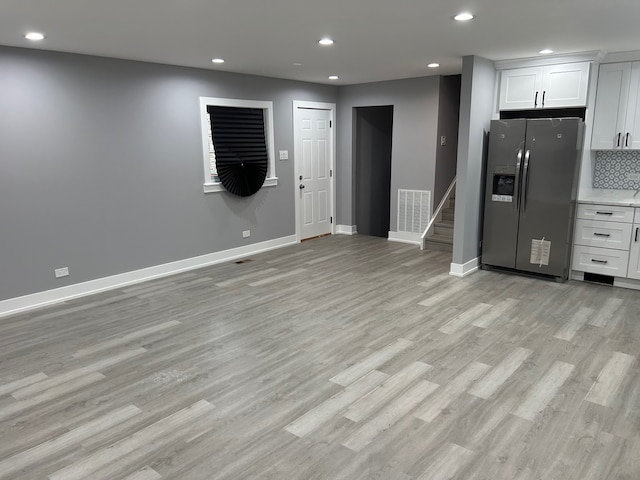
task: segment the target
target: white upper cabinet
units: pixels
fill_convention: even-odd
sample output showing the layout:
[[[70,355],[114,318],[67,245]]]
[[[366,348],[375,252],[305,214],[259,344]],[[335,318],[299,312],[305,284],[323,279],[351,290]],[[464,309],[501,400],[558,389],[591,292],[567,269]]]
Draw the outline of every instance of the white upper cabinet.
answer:
[[[592,138],[592,149],[611,149],[620,148],[622,132],[626,121],[626,114],[629,94],[631,71],[631,63],[603,64],[599,70]]]
[[[575,63],[505,70],[501,72],[499,110],[514,110],[543,108],[586,107],[590,62],[579,62]]]
[[[539,103],[539,98],[542,82],[542,67],[535,67],[533,68],[524,68],[509,70],[505,70],[501,72],[500,90],[500,110],[516,110],[536,108]]]
[[[586,107],[590,64],[589,62],[584,62],[561,65],[554,65],[543,68],[542,85],[542,107],[552,108],[573,107]]]
[[[627,112],[625,124],[624,139],[621,143],[623,148],[628,149],[640,150],[640,62],[633,62],[632,64],[629,95],[628,100]]]
[[[605,64],[600,66],[596,99],[592,138],[592,149],[596,150],[629,149],[640,149],[640,62],[624,62],[626,63]]]

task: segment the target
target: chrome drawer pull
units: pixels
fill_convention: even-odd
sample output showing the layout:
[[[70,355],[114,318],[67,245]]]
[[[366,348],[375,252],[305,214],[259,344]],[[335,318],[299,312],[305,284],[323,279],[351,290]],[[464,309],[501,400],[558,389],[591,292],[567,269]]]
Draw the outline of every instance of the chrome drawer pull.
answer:
[[[593,236],[603,237],[607,237],[607,238],[611,236],[610,234],[606,234],[594,232]]]
[[[607,264],[608,262],[609,261],[603,260],[591,259],[591,262],[601,264]]]
[[[599,215],[605,215],[609,216],[613,215],[613,212],[608,212],[596,211],[596,214]]]

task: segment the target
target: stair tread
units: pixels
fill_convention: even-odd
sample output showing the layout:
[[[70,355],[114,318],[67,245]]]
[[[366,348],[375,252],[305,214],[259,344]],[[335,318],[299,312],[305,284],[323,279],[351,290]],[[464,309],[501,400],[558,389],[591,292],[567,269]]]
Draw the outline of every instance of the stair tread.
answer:
[[[435,251],[437,251],[452,252],[453,248],[453,244],[451,243],[439,242],[431,241],[427,241],[425,244],[425,249]]]
[[[434,235],[430,235],[425,239],[428,241],[432,241],[438,243],[448,243],[452,244],[453,242],[453,237],[445,235],[437,234],[432,234]]]

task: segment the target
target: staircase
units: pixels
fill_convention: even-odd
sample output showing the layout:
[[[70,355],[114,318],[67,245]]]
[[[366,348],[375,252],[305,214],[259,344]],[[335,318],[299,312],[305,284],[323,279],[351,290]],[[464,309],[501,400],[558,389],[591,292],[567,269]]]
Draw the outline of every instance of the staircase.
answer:
[[[455,214],[455,190],[453,190],[435,219],[433,231],[428,234],[425,240],[425,249],[452,252],[453,246],[454,212]]]

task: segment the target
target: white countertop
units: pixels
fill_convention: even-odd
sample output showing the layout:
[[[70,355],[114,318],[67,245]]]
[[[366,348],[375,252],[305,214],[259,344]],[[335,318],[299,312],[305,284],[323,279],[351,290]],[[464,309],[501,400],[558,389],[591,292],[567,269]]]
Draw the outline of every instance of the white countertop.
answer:
[[[578,202],[582,203],[611,205],[640,207],[640,192],[634,198],[635,190],[596,189],[595,189],[583,189],[579,191]]]

